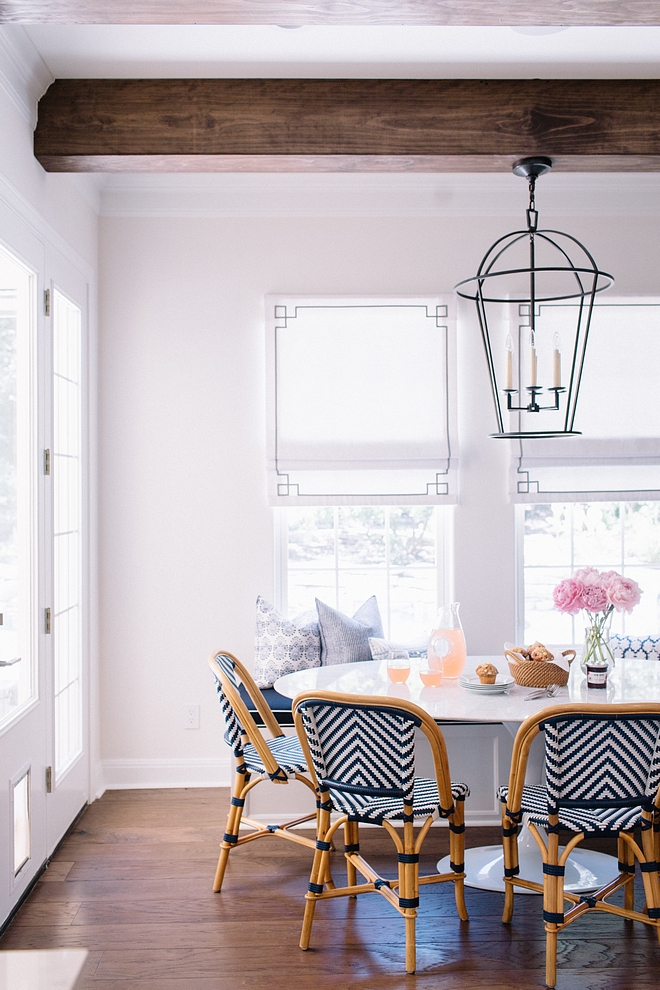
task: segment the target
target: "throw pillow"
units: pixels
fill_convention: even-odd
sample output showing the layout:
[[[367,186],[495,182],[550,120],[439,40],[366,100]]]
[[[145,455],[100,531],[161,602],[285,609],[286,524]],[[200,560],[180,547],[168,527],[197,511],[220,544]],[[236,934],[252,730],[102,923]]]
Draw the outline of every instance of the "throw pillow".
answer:
[[[360,607],[352,618],[316,599],[316,603],[321,642],[321,666],[363,661],[372,659],[369,644],[369,637],[383,637],[382,623],[376,598],[372,596]]]
[[[411,658],[420,658],[426,656],[427,652],[427,647],[426,645],[428,637],[425,637],[423,643],[420,639],[413,643],[408,644],[394,643],[385,639],[370,637],[369,642],[371,657],[375,660],[382,660],[387,658],[388,654],[391,650],[406,650]]]
[[[609,644],[614,657],[629,657],[639,659],[660,660],[660,638],[649,636],[622,636],[615,634],[610,637]]]
[[[257,600],[254,679],[260,688],[270,688],[280,676],[301,670],[321,666],[319,627],[312,614],[312,622],[308,612],[292,620],[285,618],[275,607],[259,596]]]

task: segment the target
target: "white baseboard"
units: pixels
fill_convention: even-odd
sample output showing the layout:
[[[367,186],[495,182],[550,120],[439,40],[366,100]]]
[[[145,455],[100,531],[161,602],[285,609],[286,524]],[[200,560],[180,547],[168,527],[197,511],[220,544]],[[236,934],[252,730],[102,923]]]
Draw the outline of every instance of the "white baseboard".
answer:
[[[229,786],[231,782],[231,762],[228,757],[224,759],[213,758],[187,759],[138,759],[104,760],[102,764],[105,788],[112,789],[209,787]]]

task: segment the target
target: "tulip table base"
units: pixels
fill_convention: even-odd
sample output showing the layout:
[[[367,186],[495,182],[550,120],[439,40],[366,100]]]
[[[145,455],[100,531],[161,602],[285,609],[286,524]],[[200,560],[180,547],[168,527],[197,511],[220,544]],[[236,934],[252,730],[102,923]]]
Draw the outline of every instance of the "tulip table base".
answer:
[[[571,854],[566,864],[565,889],[575,894],[586,894],[602,887],[618,873],[618,863],[616,858],[602,853],[577,847]],[[503,855],[501,846],[492,845],[465,849],[465,886],[502,892],[505,888]],[[530,830],[524,825],[518,838],[520,877],[543,884],[542,860],[539,849]],[[441,874],[451,872],[450,857],[446,855],[436,866]],[[536,892],[522,887],[515,887],[516,894],[536,894]]]

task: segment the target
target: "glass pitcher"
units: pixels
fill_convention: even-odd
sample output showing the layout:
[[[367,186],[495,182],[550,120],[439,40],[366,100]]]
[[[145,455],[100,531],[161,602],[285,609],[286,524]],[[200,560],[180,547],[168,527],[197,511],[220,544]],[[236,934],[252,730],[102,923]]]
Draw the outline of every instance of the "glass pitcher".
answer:
[[[445,678],[456,678],[461,674],[465,666],[467,653],[465,639],[459,616],[460,603],[453,603],[444,606],[438,610],[428,645],[428,654],[430,662],[434,657],[441,658],[443,666]]]

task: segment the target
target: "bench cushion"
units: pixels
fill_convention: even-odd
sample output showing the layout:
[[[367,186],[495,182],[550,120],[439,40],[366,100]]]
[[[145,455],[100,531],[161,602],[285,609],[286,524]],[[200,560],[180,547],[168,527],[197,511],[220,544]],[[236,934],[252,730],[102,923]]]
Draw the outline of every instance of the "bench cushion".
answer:
[[[278,723],[283,726],[290,726],[294,725],[292,713],[292,699],[285,697],[280,694],[273,688],[262,689],[262,695],[273,712]],[[263,726],[263,722],[258,712],[255,708],[247,692],[241,683],[239,690],[242,698],[258,725]]]

